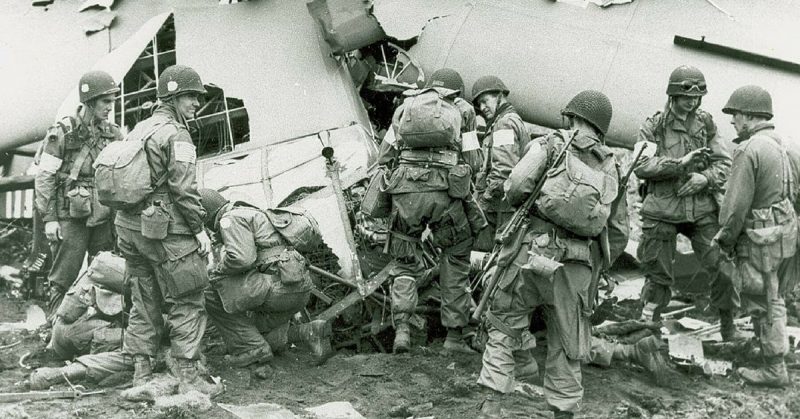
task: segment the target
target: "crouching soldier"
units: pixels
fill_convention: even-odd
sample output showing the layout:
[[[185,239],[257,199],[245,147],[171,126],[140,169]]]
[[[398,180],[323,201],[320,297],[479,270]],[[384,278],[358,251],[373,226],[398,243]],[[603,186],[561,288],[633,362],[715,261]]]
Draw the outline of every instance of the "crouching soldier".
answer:
[[[607,252],[612,261],[622,253],[627,242],[628,228],[625,195],[618,195],[619,174],[615,157],[602,141],[611,120],[612,110],[609,99],[600,92],[588,90],[577,94],[561,113],[568,118],[570,131],[561,130],[535,142],[511,172],[504,186],[508,203],[517,206],[527,199],[535,199],[536,215],[529,216],[528,229],[517,231],[510,242],[507,262],[499,261],[502,269],[496,292],[487,312],[488,336],[478,383],[501,393],[513,392],[515,375],[536,369],[535,362],[528,351],[522,351],[521,335],[529,326],[531,313],[538,306],[544,306],[548,346],[543,384],[545,400],[557,418],[570,417],[578,410],[583,394],[580,362],[590,360],[592,344],[589,317],[593,308],[592,284],[603,264],[599,236],[607,228],[610,246]],[[547,176],[538,196],[531,197],[543,175]],[[612,205],[617,207],[614,217],[610,217]],[[566,189],[574,192],[569,195],[563,194]]]
[[[77,356],[117,350],[122,347],[123,316],[127,314],[124,302],[125,285],[124,280],[124,259],[109,252],[101,252],[93,260],[91,265],[67,292],[55,314],[51,340],[49,346],[59,359],[69,360]]]
[[[742,306],[752,317],[755,334],[759,338],[766,367],[759,369],[741,368],[737,371],[747,383],[781,387],[790,385],[784,358],[788,351],[787,316],[783,295],[778,291],[797,279],[778,275],[787,271],[782,267],[796,254],[797,240],[797,186],[800,182],[800,154],[797,146],[779,135],[770,121],[773,115],[771,95],[759,86],[745,86],[734,91],[723,109],[724,113],[732,115],[732,122],[738,134],[729,183],[720,212],[720,230],[711,242],[724,251],[736,254],[734,282],[741,287]]]
[[[275,352],[281,352],[288,343],[307,343],[312,350],[316,363],[323,363],[332,353],[329,338],[331,333],[330,324],[321,320],[289,327],[289,320],[307,304],[313,286],[307,261],[300,252],[305,246],[312,247],[322,240],[316,223],[306,215],[287,209],[261,210],[245,203],[228,201],[217,192],[210,189],[200,189],[201,200],[207,214],[206,225],[224,245],[218,262],[211,272],[212,289],[206,291],[206,307],[210,318],[225,342],[229,353],[224,359],[232,366],[241,367],[269,361]]]

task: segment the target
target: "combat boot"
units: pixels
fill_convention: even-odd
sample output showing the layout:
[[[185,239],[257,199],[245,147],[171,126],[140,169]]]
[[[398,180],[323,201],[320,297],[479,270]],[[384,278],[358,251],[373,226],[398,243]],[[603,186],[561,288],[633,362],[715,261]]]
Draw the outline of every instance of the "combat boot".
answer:
[[[143,385],[149,381],[153,378],[153,372],[151,364],[150,357],[146,355],[134,355],[134,366],[133,387],[137,387]]]
[[[740,334],[734,323],[734,315],[733,310],[727,310],[719,309],[720,327],[720,333],[723,341],[728,342],[732,342],[742,340],[745,338]]]
[[[289,323],[287,322],[280,326],[271,330],[266,334],[265,339],[268,343],[272,349],[273,353],[277,355],[282,353],[286,350],[288,339],[287,335],[289,328]]]
[[[573,412],[565,411],[555,411],[554,414],[554,419],[570,419],[574,418],[574,414]]]
[[[395,329],[395,336],[393,346],[393,353],[404,353],[410,351],[410,331],[408,323],[404,322],[397,322]]]
[[[29,377],[29,384],[30,390],[43,390],[47,389],[51,386],[69,381],[72,382],[82,379],[86,376],[88,371],[87,367],[78,362],[74,362],[66,366],[59,368],[55,368],[45,367],[36,369]]]
[[[222,393],[224,388],[221,383],[216,382],[209,376],[199,373],[197,365],[197,361],[189,359],[177,358],[176,363],[179,375],[179,382],[178,393],[183,394],[195,390],[212,397]]]
[[[315,320],[310,322],[297,325],[293,325],[288,328],[287,337],[289,343],[304,343],[308,345],[314,357],[314,361],[315,365],[320,365],[334,354],[330,341],[330,337],[332,333],[331,327],[329,322],[322,320]]]
[[[653,374],[653,376],[658,384],[662,384],[666,380],[667,376],[668,366],[659,349],[663,346],[660,340],[654,336],[650,336],[640,340],[636,344],[632,345],[617,344],[614,348],[612,356],[615,359],[636,363],[643,367]]]
[[[464,339],[463,334],[461,328],[449,328],[444,344],[444,349],[452,353],[456,353],[477,354],[477,352],[469,346],[469,345]]]
[[[259,364],[267,362],[273,358],[273,355],[269,343],[264,343],[264,344],[253,349],[247,350],[234,355],[225,355],[224,359],[226,363],[233,367],[242,368],[254,364]]]
[[[763,368],[759,369],[741,368],[737,369],[737,373],[743,378],[746,383],[754,385],[773,387],[779,388],[788,386],[790,383],[785,362],[782,356],[767,358],[767,365]]]

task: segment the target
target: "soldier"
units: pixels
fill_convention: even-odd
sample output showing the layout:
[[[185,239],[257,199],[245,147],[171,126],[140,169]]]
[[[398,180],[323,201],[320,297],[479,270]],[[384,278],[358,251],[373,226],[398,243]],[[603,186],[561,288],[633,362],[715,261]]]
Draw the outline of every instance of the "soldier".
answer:
[[[441,69],[434,73],[428,88],[406,92],[407,100],[395,111],[391,130],[398,163],[391,174],[386,192],[392,195],[393,222],[389,248],[398,265],[391,273],[393,280],[391,294],[395,337],[393,349],[396,354],[410,350],[410,322],[417,304],[417,281],[422,277],[424,269],[419,258],[419,243],[423,232],[429,227],[432,234],[432,245],[442,249],[439,274],[442,306],[441,322],[449,330],[444,345],[445,349],[452,352],[475,353],[466,342],[463,329],[468,323],[470,299],[468,276],[469,272],[469,255],[473,242],[473,228],[480,228],[486,223],[470,196],[472,169],[480,162],[474,115],[459,96],[464,84],[457,72],[447,69]],[[438,103],[448,125],[446,131],[453,136],[437,143],[428,143],[425,138],[413,143],[408,136],[401,135],[404,129],[417,123],[407,111],[424,120],[434,109],[408,109],[416,103],[427,104],[427,98]]]
[[[652,312],[654,321],[660,318],[660,313],[671,299],[671,287],[674,281],[672,263],[676,250],[676,237],[679,232],[689,237],[695,254],[712,273],[711,304],[719,310],[721,333],[725,341],[736,338],[736,329],[733,323],[734,312],[738,307],[738,296],[732,285],[728,269],[720,269],[721,260],[718,249],[708,248],[719,227],[717,220],[718,206],[731,160],[717,134],[717,127],[709,114],[699,108],[701,99],[707,92],[704,75],[696,68],[682,65],[672,72],[666,92],[669,97],[665,110],[647,119],[640,129],[639,142],[648,142],[655,155],[644,159],[634,171],[637,177],[646,181],[647,191],[641,211],[643,221],[641,242],[637,251],[646,279],[641,295],[646,314]]]
[[[503,197],[503,185],[513,167],[518,163],[530,141],[530,136],[522,120],[514,108],[507,100],[509,92],[502,80],[494,76],[483,76],[475,81],[472,89],[473,103],[486,121],[486,136],[483,140],[483,164],[477,176],[476,186],[477,200],[485,212],[489,226],[480,232],[475,243],[475,249],[488,252],[493,249],[495,233],[502,227],[514,211]]]
[[[538,306],[544,306],[548,345],[544,384],[545,400],[558,417],[571,417],[578,407],[583,395],[581,383],[581,361],[590,361],[592,344],[589,316],[593,308],[593,299],[589,296],[591,283],[602,266],[602,253],[596,236],[604,228],[608,228],[612,261],[622,253],[627,242],[628,230],[625,194],[617,196],[617,184],[620,178],[615,157],[602,141],[610,123],[612,112],[610,101],[600,92],[588,90],[577,94],[562,112],[567,118],[571,131],[561,131],[534,141],[525,155],[511,172],[504,186],[507,202],[512,205],[519,205],[529,197],[541,176],[549,175],[546,171],[571,135],[575,137],[563,159],[571,159],[570,167],[584,167],[587,181],[599,186],[602,196],[593,202],[607,208],[615,204],[618,209],[612,219],[608,213],[598,213],[593,227],[596,233],[577,234],[579,224],[591,221],[577,210],[545,216],[543,210],[548,202],[560,198],[547,192],[549,178],[536,201],[537,213],[529,218],[527,231],[519,231],[513,240],[515,249],[506,249],[509,262],[503,272],[486,316],[488,323],[488,339],[483,356],[483,364],[478,383],[495,391],[506,393],[513,391],[515,377],[536,375],[536,362],[528,351],[522,351],[521,333],[529,328],[531,312]],[[550,268],[541,265],[545,259],[556,264]],[[557,176],[563,171],[552,171],[555,180],[568,178]],[[566,207],[577,206],[583,202],[569,202]],[[564,218],[556,222],[553,215]],[[554,194],[563,188],[555,187]]]
[[[99,251],[113,249],[114,241],[111,223],[111,211],[95,200],[92,164],[99,153],[109,142],[121,139],[122,135],[117,125],[108,121],[109,112],[113,109],[116,93],[120,90],[111,76],[103,71],[92,71],[83,75],[79,82],[79,97],[81,104],[74,115],[63,118],[47,131],[35,181],[36,207],[45,225],[45,234],[51,245],[51,250],[54,257],[48,280],[50,287],[49,315],[51,316],[58,307],[65,292],[76,279],[87,253],[91,264],[91,258]]]
[[[220,259],[211,272],[213,288],[206,291],[206,303],[210,319],[221,335],[228,349],[225,360],[230,366],[241,367],[269,361],[275,352],[283,351],[288,343],[306,343],[311,347],[315,363],[320,364],[333,354],[330,344],[331,327],[328,322],[321,320],[290,327],[288,321],[307,304],[313,286],[306,260],[263,211],[244,203],[228,201],[215,190],[200,189],[202,203],[206,211],[206,225],[217,237],[224,247]],[[259,328],[268,333],[265,340]]]
[[[132,308],[123,347],[124,352],[135,357],[134,386],[145,384],[152,379],[151,357],[155,356],[165,329],[162,311],[166,313],[172,357],[176,360],[181,392],[196,389],[207,394],[221,392],[221,385],[214,384],[199,373],[200,345],[207,324],[203,290],[209,283],[203,257],[210,251],[211,243],[203,227],[204,212],[196,186],[195,151],[186,123],[194,114],[199,105],[198,98],[205,90],[198,73],[186,66],[174,65],[165,69],[159,77],[158,92],[159,104],[151,117],[139,123],[129,135],[127,141],[143,141],[154,192],[132,210],[119,211],[115,222],[119,248],[126,261],[126,279],[131,289]]]
[[[766,366],[760,369],[740,368],[737,372],[747,382],[752,384],[782,387],[790,384],[784,359],[788,351],[787,318],[784,298],[778,290],[787,282],[797,278],[778,277],[779,266],[795,254],[797,243],[797,220],[795,206],[797,202],[797,187],[800,183],[800,149],[776,132],[770,120],[773,116],[771,95],[763,88],[750,85],[734,90],[722,112],[732,115],[732,122],[738,134],[729,183],[720,214],[720,230],[712,241],[727,253],[736,255],[736,282],[741,281],[741,295],[745,310],[751,315]]]

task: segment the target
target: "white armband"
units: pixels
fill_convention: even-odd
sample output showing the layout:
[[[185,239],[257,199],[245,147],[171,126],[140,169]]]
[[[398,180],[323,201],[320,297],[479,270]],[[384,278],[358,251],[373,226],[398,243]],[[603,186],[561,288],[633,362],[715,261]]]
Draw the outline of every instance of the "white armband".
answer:
[[[462,134],[462,152],[466,152],[476,150],[480,148],[480,146],[477,135],[477,131],[470,131]]]

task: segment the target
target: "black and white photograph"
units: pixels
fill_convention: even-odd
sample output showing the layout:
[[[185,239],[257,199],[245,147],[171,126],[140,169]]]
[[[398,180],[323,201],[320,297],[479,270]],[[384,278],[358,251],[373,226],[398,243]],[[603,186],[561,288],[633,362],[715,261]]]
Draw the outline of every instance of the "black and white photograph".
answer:
[[[0,418],[193,419],[533,418],[800,419],[800,124],[800,1],[785,0],[4,0],[0,6],[0,324]]]

